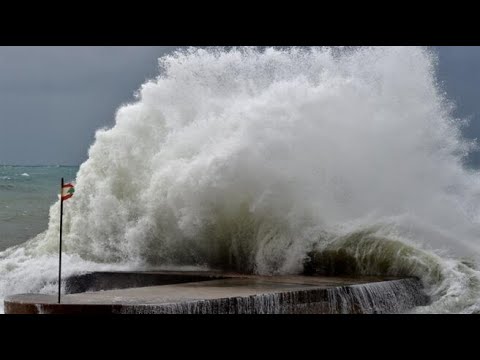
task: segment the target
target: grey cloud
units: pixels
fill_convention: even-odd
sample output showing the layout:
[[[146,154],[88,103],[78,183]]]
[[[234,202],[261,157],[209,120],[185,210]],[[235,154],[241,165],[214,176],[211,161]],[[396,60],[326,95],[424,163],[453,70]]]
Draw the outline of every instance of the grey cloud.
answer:
[[[158,57],[173,50],[173,47],[0,47],[0,163],[21,164],[78,164],[85,160],[96,129],[113,124],[116,109],[124,103],[134,100],[133,94],[146,80],[158,74]],[[459,117],[469,117],[472,123],[464,132],[470,138],[480,138],[480,102],[478,98],[480,79],[480,47],[436,47],[439,59],[438,76],[449,97],[458,105],[455,114]],[[480,167],[480,153],[471,155],[471,163]]]
[[[145,80],[158,75],[158,57],[173,50],[173,47],[0,47],[0,163],[21,164],[79,164],[85,159],[96,129],[113,124],[115,111],[123,103],[133,100],[133,94]]]

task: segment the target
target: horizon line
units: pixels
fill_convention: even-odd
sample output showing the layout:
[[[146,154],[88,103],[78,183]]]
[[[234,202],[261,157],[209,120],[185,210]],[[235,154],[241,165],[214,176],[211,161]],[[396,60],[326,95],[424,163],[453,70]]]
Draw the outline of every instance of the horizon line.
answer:
[[[68,164],[70,165],[60,164],[16,164],[0,163],[0,166],[4,166],[21,167],[78,167],[81,165],[74,165]]]

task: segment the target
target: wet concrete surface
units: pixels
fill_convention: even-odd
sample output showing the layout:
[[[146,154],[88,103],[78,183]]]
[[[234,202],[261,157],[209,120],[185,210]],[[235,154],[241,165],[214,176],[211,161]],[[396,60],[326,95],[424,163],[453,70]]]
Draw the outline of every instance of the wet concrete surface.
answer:
[[[395,306],[395,302],[403,301],[407,303],[401,309],[427,302],[416,279],[365,277],[358,278],[303,276],[262,276],[231,274],[212,272],[144,272],[122,273],[100,273],[89,278],[95,286],[90,286],[94,291],[67,294],[62,296],[61,304],[57,304],[57,295],[29,294],[14,295],[5,299],[5,313],[12,313],[316,313],[361,312],[365,308],[375,306],[385,306],[381,289],[385,289],[386,300],[392,310]],[[130,288],[108,288],[119,284],[119,279],[129,279]],[[106,290],[98,289],[101,284],[106,285]],[[372,297],[379,297],[380,302]]]

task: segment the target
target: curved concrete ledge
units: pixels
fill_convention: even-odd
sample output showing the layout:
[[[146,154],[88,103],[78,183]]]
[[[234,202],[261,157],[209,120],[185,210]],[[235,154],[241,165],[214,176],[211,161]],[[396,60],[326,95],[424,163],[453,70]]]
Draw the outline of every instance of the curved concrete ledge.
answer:
[[[65,280],[65,292],[68,294],[106,290],[131,288],[164,285],[191,282],[196,282],[212,280],[238,276],[241,275],[232,274],[216,271],[150,271],[146,272],[134,271],[119,271],[117,272],[95,272],[71,276]]]
[[[411,278],[404,279],[369,277],[356,278],[300,276],[283,276],[273,277],[212,273],[189,273],[158,272],[154,273],[97,273],[81,280],[83,285],[95,291],[63,295],[61,304],[56,303],[57,299],[56,295],[30,294],[13,295],[5,299],[5,314],[51,314],[55,313],[84,314],[243,314],[303,314],[370,313],[395,313],[404,312],[416,306],[426,305],[429,301],[417,279]],[[106,284],[109,289],[116,284],[114,279],[126,279],[130,279],[130,285],[139,286],[135,287],[99,291],[98,286]],[[88,286],[87,279],[93,279],[92,286]],[[143,276],[148,279],[139,280]],[[113,280],[108,284],[107,279]],[[152,286],[143,286],[147,283]]]

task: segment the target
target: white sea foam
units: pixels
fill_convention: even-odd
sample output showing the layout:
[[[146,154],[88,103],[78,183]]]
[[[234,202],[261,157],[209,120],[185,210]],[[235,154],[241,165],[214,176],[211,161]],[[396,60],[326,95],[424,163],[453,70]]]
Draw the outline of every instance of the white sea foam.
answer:
[[[379,271],[420,277],[433,299],[432,305],[419,311],[448,312],[478,312],[480,293],[478,270],[457,258],[468,256],[471,263],[477,261],[479,253],[480,179],[477,171],[466,169],[462,163],[472,144],[460,137],[461,121],[452,117],[452,105],[437,83],[435,74],[436,58],[428,49],[413,47],[374,47],[350,49],[192,49],[160,58],[161,75],[140,87],[136,102],[120,107],[114,128],[98,130],[88,158],[77,174],[75,196],[65,204],[64,231],[67,273],[116,264],[133,268],[164,265],[202,265],[262,273],[298,273],[305,257],[315,244],[320,251],[342,243],[348,235],[362,234],[367,228],[369,236],[351,236],[344,247],[359,263],[360,273]],[[1,294],[47,290],[55,281],[59,222],[58,203],[51,207],[48,231],[26,245],[0,254]]]

